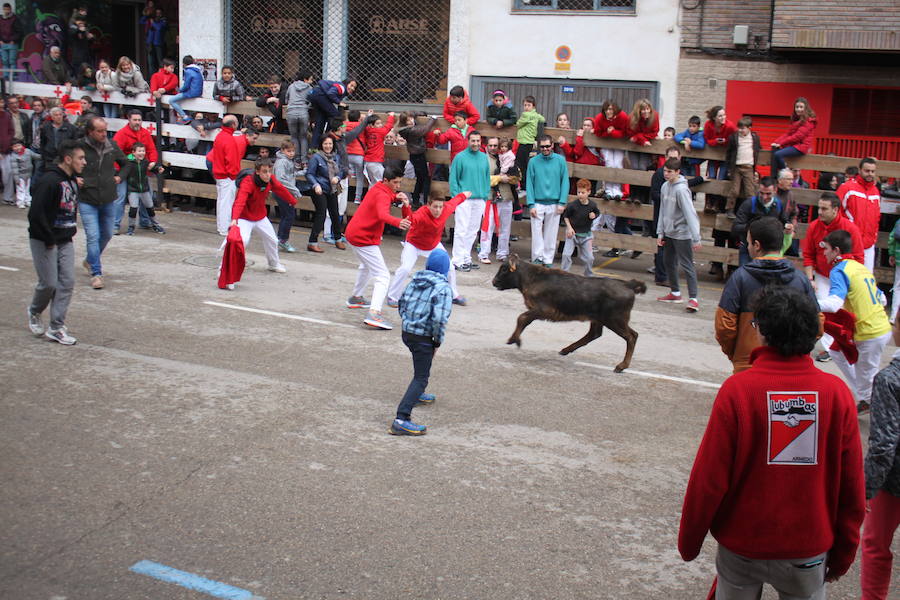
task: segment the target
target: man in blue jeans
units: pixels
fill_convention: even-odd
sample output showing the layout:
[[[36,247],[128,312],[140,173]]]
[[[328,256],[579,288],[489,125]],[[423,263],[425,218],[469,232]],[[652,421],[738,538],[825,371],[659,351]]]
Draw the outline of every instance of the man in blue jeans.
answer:
[[[112,236],[115,217],[116,186],[120,183],[120,177],[116,173],[114,164],[118,163],[120,168],[126,166],[126,157],[115,142],[107,138],[107,123],[102,117],[92,117],[85,123],[85,138],[82,146],[85,152],[86,164],[81,174],[83,181],[79,194],[79,206],[86,238],[87,258],[82,264],[92,277],[91,286],[95,289],[101,289],[105,286],[102,277],[101,255]]]
[[[436,248],[429,256],[425,269],[416,273],[406,288],[399,302],[399,310],[402,321],[402,340],[412,354],[414,375],[397,409],[396,417],[390,425],[389,433],[393,435],[424,435],[427,427],[410,421],[412,409],[419,404],[432,404],[435,400],[435,395],[425,393],[434,356],[443,339],[452,308],[452,293],[447,277],[450,267],[450,258],[444,249]]]
[[[203,75],[202,71],[198,65],[194,64],[194,58],[190,55],[183,56],[183,82],[176,95],[171,97],[168,102],[170,107],[175,110],[178,116],[178,124],[189,124],[192,119],[185,113],[184,109],[180,106],[179,102],[186,99],[201,97],[203,92]]]
[[[4,71],[15,69],[16,65],[18,52],[23,36],[23,27],[17,16],[13,12],[12,7],[10,3],[4,3],[2,7],[2,14],[0,14],[0,60]],[[12,80],[16,80],[15,73],[11,73]]]

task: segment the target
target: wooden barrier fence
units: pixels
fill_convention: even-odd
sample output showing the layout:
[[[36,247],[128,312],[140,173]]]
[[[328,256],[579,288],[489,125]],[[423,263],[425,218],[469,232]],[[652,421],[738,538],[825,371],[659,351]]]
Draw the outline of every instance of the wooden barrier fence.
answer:
[[[585,165],[568,162],[568,169],[571,177],[649,187],[652,172]],[[252,102],[235,102],[226,106],[215,100],[204,98],[184,100],[181,104],[187,112],[271,116],[267,108],[259,108]],[[842,172],[847,166],[858,166],[859,158],[810,154],[786,160],[789,167],[808,170]],[[657,139],[648,146],[638,146],[626,140],[598,137],[586,132],[583,139],[588,146],[617,149],[646,154],[661,155],[673,142]],[[647,252],[655,252],[655,238],[597,232],[594,238],[597,245]],[[74,100],[88,95],[96,102],[105,102],[146,108],[155,106],[155,99],[147,93],[128,98],[119,92],[105,93],[74,90],[71,95]],[[652,206],[595,199],[602,213],[618,217],[645,220],[652,220]],[[216,198],[215,185],[175,179],[166,179],[164,193],[211,199]],[[167,123],[158,132],[154,123],[145,123],[145,127],[159,140],[163,137],[213,141],[220,129],[202,136],[194,127]],[[163,151],[161,161],[168,166],[206,171],[205,157],[201,155]],[[17,82],[12,84],[12,91],[17,94],[58,98],[65,92],[61,86]],[[717,261],[732,265],[738,265],[738,250],[704,245],[695,255],[698,260]],[[699,210],[698,215],[702,227],[730,231],[732,222],[723,215],[708,215]],[[516,127],[497,128],[481,121],[474,127],[484,135],[515,138]],[[696,192],[726,195],[731,182],[710,180],[692,189]],[[815,205],[822,191],[794,188],[791,195],[798,204]],[[724,160],[724,148],[705,148],[689,152],[686,156],[711,160]],[[900,162],[878,161],[878,176],[900,177]],[[263,132],[255,145],[277,147],[290,136]],[[429,149],[426,153],[427,160],[434,164],[449,164],[449,150]],[[561,136],[574,144],[576,131],[548,127],[543,130],[555,140]],[[408,159],[408,154],[404,146],[387,146],[385,156],[389,159]],[[900,202],[883,198],[882,213],[900,214]],[[530,225],[528,221],[513,222],[513,233],[530,237]],[[876,277],[880,282],[889,283],[893,281],[893,269],[876,268]],[[433,181],[431,189],[449,196],[448,182]],[[123,119],[107,119],[109,131],[117,131],[128,122]],[[314,210],[311,199],[305,195],[297,206],[302,210]],[[770,165],[771,151],[760,151],[759,165]],[[882,231],[876,244],[880,248],[887,248],[888,234]],[[415,179],[404,180],[403,191],[412,192]],[[799,240],[805,235],[806,224],[799,224],[795,236]],[[434,127],[445,130],[449,124],[442,118],[438,118]],[[356,206],[350,203],[346,212],[351,217]],[[439,111],[440,107],[427,105],[426,110]],[[168,96],[163,96],[162,104],[168,106]],[[243,167],[253,166],[251,161],[243,161]],[[349,185],[356,185],[351,177]]]

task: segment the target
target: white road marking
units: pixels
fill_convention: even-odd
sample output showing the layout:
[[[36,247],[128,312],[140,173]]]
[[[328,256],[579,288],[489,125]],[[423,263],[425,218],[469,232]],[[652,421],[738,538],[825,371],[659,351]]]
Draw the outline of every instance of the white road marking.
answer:
[[[211,301],[204,301],[204,304],[224,308],[272,316],[312,323],[324,325],[328,325],[346,328],[355,328],[353,326],[346,324],[296,315],[278,312],[240,306]]]
[[[0,266],[0,270],[2,270],[14,272],[18,272],[20,269],[12,267]]]
[[[639,371],[628,368],[623,372],[626,374],[636,375],[646,377],[659,379],[695,385],[712,389],[717,389],[722,385],[706,381],[692,379]],[[576,365],[588,367],[601,370],[614,371],[613,367],[582,362],[575,362]]]

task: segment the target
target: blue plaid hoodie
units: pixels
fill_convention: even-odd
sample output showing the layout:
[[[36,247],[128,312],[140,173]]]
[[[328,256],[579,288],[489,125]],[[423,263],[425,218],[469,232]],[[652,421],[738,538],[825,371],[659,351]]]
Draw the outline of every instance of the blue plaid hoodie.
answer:
[[[426,269],[416,272],[399,301],[399,311],[402,321],[402,330],[407,333],[431,337],[436,348],[442,343],[452,307],[452,292],[446,276],[438,272]]]

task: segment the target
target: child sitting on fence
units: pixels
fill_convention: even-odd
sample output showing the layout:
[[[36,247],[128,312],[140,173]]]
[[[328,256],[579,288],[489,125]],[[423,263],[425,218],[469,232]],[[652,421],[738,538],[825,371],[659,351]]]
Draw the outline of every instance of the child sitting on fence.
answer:
[[[214,85],[212,94],[214,99],[218,100],[224,104],[246,100],[250,100],[250,97],[246,95],[244,87],[235,77],[234,69],[231,65],[222,66],[221,77]]]
[[[165,230],[160,226],[155,217],[153,198],[148,176],[149,170],[149,161],[146,156],[146,146],[140,142],[136,142],[132,147],[132,153],[127,156],[128,162],[124,176],[128,186],[129,220],[127,235],[134,235],[136,218],[139,204],[143,206],[146,210],[154,232],[164,234]]]

